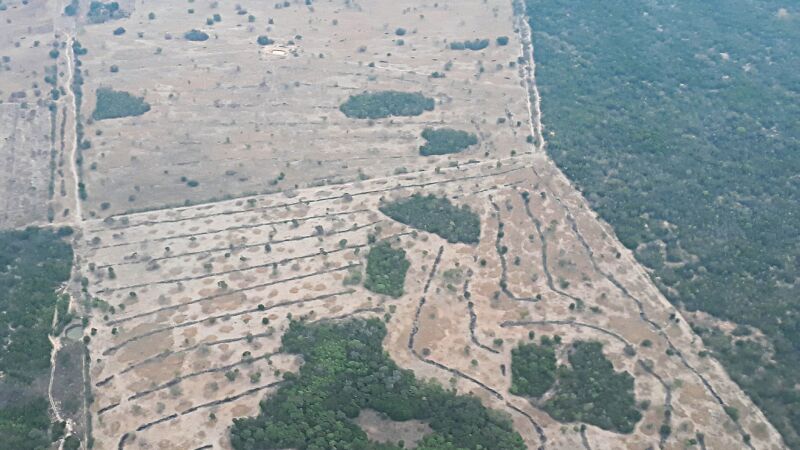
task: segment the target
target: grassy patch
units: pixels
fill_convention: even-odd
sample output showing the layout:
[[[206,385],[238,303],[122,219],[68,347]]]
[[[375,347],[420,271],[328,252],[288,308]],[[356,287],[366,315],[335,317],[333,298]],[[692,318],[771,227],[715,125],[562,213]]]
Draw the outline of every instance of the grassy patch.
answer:
[[[446,128],[435,129],[427,128],[422,132],[422,136],[426,141],[425,145],[420,147],[420,155],[425,156],[439,155],[456,153],[478,143],[477,135],[465,131]]]
[[[236,419],[231,429],[231,442],[235,450],[304,449],[400,450],[401,446],[370,441],[365,432],[352,421],[362,409],[368,408],[387,415],[391,420],[402,421],[414,419],[427,422],[433,432],[423,437],[418,448],[427,450],[486,449],[522,450],[525,446],[520,436],[515,432],[509,419],[497,412],[487,410],[474,396],[459,396],[436,385],[417,381],[412,371],[399,368],[387,355],[382,345],[386,332],[385,325],[377,319],[365,320],[354,319],[345,323],[307,324],[293,321],[282,339],[282,351],[302,355],[304,363],[297,375],[286,374],[287,383],[261,403],[261,412],[257,417]]]
[[[472,244],[478,242],[480,237],[480,218],[465,205],[460,207],[454,205],[446,198],[439,198],[432,195],[424,196],[416,194],[408,198],[380,206],[380,211],[394,220],[419,229],[436,234],[452,243],[460,242]]]
[[[150,105],[144,101],[143,97],[136,97],[125,91],[116,91],[106,88],[99,88],[96,94],[97,100],[95,109],[92,116],[96,120],[103,120],[142,115],[150,110]]]
[[[364,283],[364,287],[376,293],[389,295],[396,298],[403,295],[404,289],[405,276],[410,264],[405,257],[405,251],[401,249],[393,249],[388,242],[385,241],[373,246],[370,250],[367,260],[366,279]]]
[[[434,100],[419,93],[411,93],[395,91],[383,91],[371,93],[364,93],[350,96],[347,101],[340,106],[340,110],[348,117],[362,119],[375,119],[396,116],[417,116],[427,111],[433,111],[435,104]]]

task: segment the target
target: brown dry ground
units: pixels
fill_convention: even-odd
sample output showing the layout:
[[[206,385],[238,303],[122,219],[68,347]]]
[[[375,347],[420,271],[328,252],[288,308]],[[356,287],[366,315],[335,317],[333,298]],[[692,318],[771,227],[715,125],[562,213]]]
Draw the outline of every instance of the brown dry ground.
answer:
[[[283,372],[297,370],[299,360],[276,352],[290,316],[313,320],[391,314],[385,348],[402,367],[480,397],[487,406],[507,412],[531,449],[543,444],[533,424],[541,426],[548,450],[584,448],[577,424],[560,424],[527,400],[510,394],[510,351],[531,332],[561,335],[566,344],[585,338],[601,341],[616,369],[633,373],[637,400],[652,403],[633,434],[622,435],[587,426],[586,439],[594,449],[658,447],[667,390],[671,391],[671,435],[663,448],[678,449],[701,431],[709,449],[743,448],[741,432],[750,433],[755,449],[782,449],[778,433],[714,360],[699,357],[703,344],[654,286],[647,275],[542,151],[526,143],[531,127],[526,84],[516,63],[524,55],[510,0],[391,1],[317,1],[312,9],[297,1],[277,10],[272,2],[240,3],[247,13],[239,16],[229,2],[122,1],[132,17],[100,25],[74,24],[52,15],[53,32],[74,35],[90,52],[80,58],[86,75],[83,117],[90,117],[96,88],[106,86],[144,96],[153,109],[143,116],[85,124],[93,148],[84,154],[84,178],[89,196],[75,242],[81,272],[88,280],[88,294],[111,305],[115,310],[91,309],[91,372],[94,401],[90,406],[96,449],[162,449],[229,448],[227,432],[233,418],[257,414],[259,401],[274,390]],[[383,216],[376,208],[385,200],[429,192],[469,206],[481,216],[482,238],[478,245],[449,244],[434,235],[416,232]],[[369,233],[404,247],[411,262],[402,299],[390,299],[341,282],[349,271],[364,269]],[[436,110],[417,117],[363,121],[344,118],[337,106],[355,91],[389,89],[421,92],[436,99]],[[419,134],[425,126],[447,126],[477,132],[481,144],[459,155],[429,158],[418,157]],[[480,52],[446,50],[447,40],[490,38],[493,45]],[[189,43],[181,35],[192,28],[206,29],[212,39]],[[500,221],[504,224],[505,272],[495,241]],[[463,282],[467,281],[477,321],[473,336]],[[722,404],[739,408],[741,429],[726,416]],[[53,205],[59,218],[69,206],[69,192]],[[269,35],[277,44],[263,49],[255,42],[259,34]],[[30,0],[51,12],[64,7],[60,3]],[[449,61],[453,63],[445,78],[430,78]],[[215,12],[223,21],[209,28],[203,24]],[[494,45],[495,37],[510,36],[508,47]],[[582,311],[568,309],[577,298],[586,305]],[[624,345],[635,346],[636,356],[624,356]],[[654,375],[643,370],[640,362],[652,362]],[[530,192],[529,217],[521,192]],[[400,39],[393,31],[400,26],[409,32]],[[119,25],[128,31],[120,37],[111,34]],[[501,277],[506,277],[509,295],[500,288]],[[671,343],[681,356],[665,354]],[[181,177],[200,182],[193,189]],[[646,338],[654,343],[648,348],[638,345]],[[269,184],[283,171],[285,180]],[[196,206],[172,207],[188,201]]]

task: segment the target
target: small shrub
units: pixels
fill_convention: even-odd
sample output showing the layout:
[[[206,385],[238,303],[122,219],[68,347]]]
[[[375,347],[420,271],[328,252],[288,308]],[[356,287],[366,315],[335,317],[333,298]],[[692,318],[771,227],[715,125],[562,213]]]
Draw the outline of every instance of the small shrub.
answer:
[[[262,46],[272,45],[275,41],[264,35],[262,35],[257,38],[257,43]]]
[[[201,30],[193,29],[183,35],[186,40],[198,42],[205,41],[209,39],[209,35]]]

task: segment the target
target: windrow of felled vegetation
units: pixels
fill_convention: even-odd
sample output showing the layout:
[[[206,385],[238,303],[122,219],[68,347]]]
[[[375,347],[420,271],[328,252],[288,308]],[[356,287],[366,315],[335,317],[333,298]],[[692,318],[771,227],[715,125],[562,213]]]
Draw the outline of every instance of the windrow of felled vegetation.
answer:
[[[795,66],[800,57],[800,26],[785,2],[769,0],[719,2],[650,2],[611,0],[603,3],[527,0],[528,11],[536,14],[532,23],[537,59],[537,81],[541,90],[549,153],[570,178],[574,180],[598,212],[613,225],[618,236],[652,272],[663,293],[674,303],[765,332],[768,345],[754,341],[732,346],[730,336],[707,341],[732,376],[778,428],[791,448],[800,448],[800,329],[797,318],[800,307],[797,284],[800,273],[800,180],[800,139],[798,90],[800,75]],[[704,336],[719,336],[710,330]]]

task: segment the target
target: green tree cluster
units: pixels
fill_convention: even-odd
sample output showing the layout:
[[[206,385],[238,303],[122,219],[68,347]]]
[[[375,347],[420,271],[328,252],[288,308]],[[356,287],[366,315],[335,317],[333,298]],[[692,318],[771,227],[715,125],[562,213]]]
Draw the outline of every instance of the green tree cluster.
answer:
[[[538,345],[533,343],[520,345],[512,350],[512,361],[511,365],[512,379],[511,394],[539,398],[550,389],[555,381],[557,368],[555,352],[555,348],[551,340]]]
[[[93,0],[90,4],[89,10],[87,14],[87,19],[92,23],[101,23],[112,20],[128,17],[127,13],[121,9],[119,3],[115,1],[109,2],[104,2]]]
[[[70,233],[67,228],[59,232],[43,229],[29,228],[21,231],[13,230],[0,232],[0,328],[0,371],[3,375],[0,383],[31,383],[37,376],[46,375],[49,367],[51,347],[48,336],[51,331],[51,323],[58,298],[55,290],[70,277],[72,258],[72,248],[60,239]],[[0,447],[21,450],[46,448],[56,437],[51,429],[47,400],[42,397],[27,398],[27,393],[22,395],[10,405],[0,406]]]
[[[394,249],[386,240],[375,245],[371,248],[367,258],[366,280],[364,282],[364,287],[374,292],[391,296],[397,298],[402,296],[404,292],[404,284],[407,271],[410,265],[409,261],[405,257],[405,251],[401,249]]]
[[[51,424],[48,412],[48,401],[43,397],[38,397],[32,400],[23,400],[13,405],[0,408],[0,448],[18,450],[39,450],[49,448],[52,442],[60,437],[56,428]]]
[[[0,313],[0,371],[9,377],[29,381],[37,372],[48,368],[51,346],[47,336],[50,332],[53,313],[58,297],[55,291],[60,284],[69,279],[72,257],[72,247],[61,240],[57,233],[46,229],[29,228],[22,231],[0,231]]]
[[[420,147],[420,155],[425,156],[439,155],[456,153],[478,143],[478,139],[476,135],[465,131],[446,128],[432,129],[434,128],[425,128],[421,135],[427,141],[424,145]]]
[[[150,105],[144,101],[144,97],[136,97],[125,91],[117,91],[107,88],[99,88],[96,92],[96,105],[92,117],[96,120],[103,120],[142,115],[150,110]]]
[[[602,354],[602,344],[594,341],[578,341],[573,344],[568,358],[571,367],[563,366],[558,368],[556,389],[552,398],[545,403],[545,410],[555,419],[564,422],[583,422],[594,425],[606,430],[624,433],[631,433],[641,417],[641,413],[636,409],[636,402],[634,394],[634,378],[627,372],[615,373],[612,363]]]
[[[435,103],[433,99],[426,97],[420,93],[412,93],[396,91],[382,91],[378,92],[367,92],[350,96],[347,101],[340,106],[340,110],[348,117],[362,119],[375,119],[396,116],[417,116],[434,109]]]
[[[410,197],[382,205],[380,211],[394,220],[418,229],[436,234],[451,243],[462,243],[473,244],[478,243],[480,236],[480,218],[466,204],[459,207],[454,205],[446,198],[432,195],[424,196],[420,194],[415,194]]]
[[[301,355],[304,362],[298,374],[285,374],[286,383],[274,394],[262,401],[260,414],[256,417],[235,419],[231,431],[231,442],[235,450],[262,450],[291,448],[301,450],[401,450],[399,445],[378,443],[370,440],[364,431],[352,421],[362,409],[369,408],[387,415],[391,420],[402,421],[414,419],[427,422],[433,432],[423,437],[417,448],[429,450],[468,450],[489,449],[522,450],[526,447],[508,418],[495,411],[487,410],[476,397],[458,395],[435,384],[418,382],[411,371],[399,368],[388,356],[381,345],[387,330],[379,319],[354,319],[344,323],[326,323],[308,324],[293,320],[282,339],[282,351]]]

